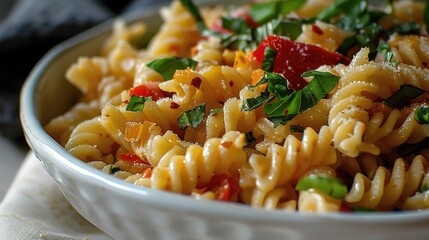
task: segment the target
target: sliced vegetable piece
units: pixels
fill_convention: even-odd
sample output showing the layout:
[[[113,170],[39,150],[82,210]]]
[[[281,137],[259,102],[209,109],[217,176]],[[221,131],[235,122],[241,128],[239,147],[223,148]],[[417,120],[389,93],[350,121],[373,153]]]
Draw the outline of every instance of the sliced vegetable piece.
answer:
[[[400,86],[400,89],[387,99],[383,101],[383,103],[390,107],[395,108],[399,108],[406,104],[409,100],[416,98],[424,93],[425,93],[425,91],[413,85],[409,84],[404,84]]]
[[[192,109],[185,112],[179,117],[177,121],[180,129],[185,129],[190,126],[193,128],[197,128],[202,122],[204,118],[206,105],[205,103],[204,103]]]
[[[257,61],[262,64],[264,57],[265,48],[269,47],[273,49],[277,52],[276,57],[274,61],[273,72],[282,74],[288,81],[288,88],[296,90],[301,89],[308,84],[301,76],[301,74],[309,70],[318,68],[322,65],[334,65],[339,63],[350,64],[350,59],[335,52],[330,52],[324,49],[314,45],[295,42],[283,37],[273,35],[268,37],[262,41],[253,54]]]
[[[151,97],[139,97],[135,95],[132,95],[126,107],[126,111],[140,112],[141,111],[144,109],[144,105],[146,101],[150,101],[151,99]]]
[[[164,80],[168,80],[172,79],[176,70],[182,70],[188,68],[195,69],[197,62],[189,58],[182,58],[173,57],[169,58],[164,58],[155,60],[146,64],[146,66],[147,66],[157,72],[163,76]]]
[[[319,175],[311,174],[300,179],[296,185],[295,189],[299,191],[307,190],[313,188],[323,192],[329,195],[334,198],[341,199],[345,197],[347,193],[347,189],[346,185],[336,178],[325,175]]]
[[[418,107],[415,112],[415,116],[414,117],[417,122],[421,124],[428,124],[429,122],[429,106],[425,105]]]
[[[151,97],[152,101],[156,101],[161,98],[165,97],[164,93],[162,91],[159,87],[159,82],[147,82],[145,83],[137,86],[128,91],[130,96],[134,95],[138,97]]]

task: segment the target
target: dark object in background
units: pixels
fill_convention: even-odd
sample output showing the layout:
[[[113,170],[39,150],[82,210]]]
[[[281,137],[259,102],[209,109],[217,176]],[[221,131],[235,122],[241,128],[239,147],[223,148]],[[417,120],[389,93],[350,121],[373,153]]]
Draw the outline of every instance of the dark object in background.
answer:
[[[139,6],[148,7],[151,3],[168,2],[168,0],[136,0],[132,1],[126,0],[117,1],[107,0],[18,0],[7,16],[3,17],[0,25],[0,134],[19,144],[25,145],[19,118],[19,92],[24,81],[33,67],[47,51],[60,42],[89,28],[101,22],[118,15],[130,10],[135,10]]]

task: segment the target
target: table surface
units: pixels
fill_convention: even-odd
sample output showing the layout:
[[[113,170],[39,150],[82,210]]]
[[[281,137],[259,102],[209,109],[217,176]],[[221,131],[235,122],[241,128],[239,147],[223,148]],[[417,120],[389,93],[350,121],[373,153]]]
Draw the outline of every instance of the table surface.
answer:
[[[2,201],[9,187],[13,180],[15,175],[22,163],[25,157],[27,149],[21,147],[17,147],[16,145],[6,138],[0,135],[0,165],[1,163],[0,172],[0,202]]]

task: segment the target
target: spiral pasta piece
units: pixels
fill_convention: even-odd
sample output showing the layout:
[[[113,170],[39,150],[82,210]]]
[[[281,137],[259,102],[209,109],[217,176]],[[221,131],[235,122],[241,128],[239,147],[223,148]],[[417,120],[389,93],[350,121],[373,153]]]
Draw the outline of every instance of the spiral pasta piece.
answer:
[[[353,33],[344,30],[334,25],[318,21],[317,20],[314,24],[303,25],[302,32],[297,39],[297,41],[305,43],[319,46],[327,50],[332,52],[336,51],[343,41],[348,37],[352,36]]]
[[[95,100],[88,103],[81,103],[77,104],[64,114],[57,117],[51,120],[45,127],[45,129],[49,135],[57,141],[63,146],[66,144],[70,135],[73,130],[79,123],[84,121],[95,117],[99,115],[100,111],[100,107],[98,101]]]
[[[330,165],[336,163],[336,154],[335,150],[331,145],[332,134],[328,127],[322,127],[318,135],[312,128],[306,128],[301,141],[292,135],[287,137],[283,146],[276,144],[271,145],[266,156],[256,153],[251,155],[249,159],[249,163],[253,170],[257,188],[264,192],[267,192],[290,181],[296,181],[312,168],[323,165]]]
[[[65,149],[67,149],[72,154],[76,157],[86,162],[93,161],[102,160],[106,162],[113,162],[113,157],[111,154],[113,151],[115,141],[107,130],[102,126],[100,121],[100,117],[96,117],[94,118],[83,122],[76,126],[76,127],[71,134],[69,139],[65,145]]]
[[[393,55],[393,60],[397,60],[403,63],[416,66],[422,68],[427,68],[429,63],[429,52],[428,54],[429,46],[429,39],[426,37],[414,35],[408,36],[401,36],[397,34],[392,35],[388,42],[391,48]]]
[[[395,93],[404,84],[410,84],[429,91],[428,82],[421,79],[428,79],[429,75],[429,71],[404,64],[399,64],[397,67],[390,64],[384,63],[365,62],[365,58],[358,55],[367,55],[369,49],[363,49],[358,54],[355,61],[342,72],[340,81],[339,88],[332,97],[332,108],[329,113],[329,125],[334,135],[334,145],[344,154],[350,157],[356,157],[362,152],[377,155],[381,152],[380,148],[385,152],[391,151],[391,149],[405,143],[421,126],[413,118],[413,114],[409,114],[407,118],[398,122],[396,116],[401,115],[397,111],[393,110],[386,119],[376,112],[370,121],[369,111],[378,103],[379,99],[386,99]],[[385,122],[382,127],[381,122]]]
[[[352,206],[356,206],[371,209],[389,210],[395,208],[401,201],[415,193],[420,185],[426,171],[423,162],[426,161],[421,155],[414,158],[411,165],[407,170],[407,163],[402,159],[397,159],[391,171],[390,171],[384,167],[379,167],[373,179],[371,180],[362,174],[356,174],[351,188],[345,199],[346,202]]]

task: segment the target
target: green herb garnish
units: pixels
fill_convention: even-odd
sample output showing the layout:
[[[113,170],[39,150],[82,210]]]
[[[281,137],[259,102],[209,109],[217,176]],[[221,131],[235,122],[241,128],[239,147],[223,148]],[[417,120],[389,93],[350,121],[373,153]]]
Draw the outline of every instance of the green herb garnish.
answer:
[[[274,99],[274,97],[270,97],[270,95],[268,91],[264,91],[266,92],[262,92],[260,96],[243,100],[243,104],[241,110],[242,111],[249,111],[253,110]]]
[[[428,137],[423,140],[417,143],[413,144],[404,144],[399,147],[396,152],[396,153],[402,157],[405,157],[413,154],[414,155],[418,153],[429,146],[429,137]]]
[[[245,134],[246,140],[245,146],[248,146],[253,143],[257,141],[256,140],[254,136],[252,131],[251,131],[249,132],[248,132]]]
[[[120,167],[115,165],[110,165],[109,172],[111,174],[113,174],[119,171],[121,171]]]
[[[385,41],[381,39],[379,42],[377,49],[377,51],[383,54],[386,62],[388,62],[395,66],[400,62],[397,61],[392,61],[393,55],[393,51],[392,53],[391,48],[389,44]]]
[[[347,193],[347,189],[346,185],[336,178],[325,175],[317,175],[313,174],[302,178],[299,180],[295,188],[296,190],[300,191],[307,190],[311,188],[318,190],[327,194],[334,198],[341,199],[345,197]]]
[[[306,0],[276,0],[278,1],[265,2],[261,3],[257,3],[251,6],[249,10],[249,14],[251,15],[253,20],[257,23],[261,25],[266,23],[273,19],[277,18],[280,15],[286,15],[291,12],[300,8],[306,4]]]
[[[305,131],[305,127],[297,125],[291,125],[290,128],[291,132],[303,133]]]
[[[424,105],[419,107],[418,107],[415,112],[414,119],[420,124],[429,124],[429,106]]]
[[[204,118],[206,105],[205,103],[204,103],[192,109],[184,112],[177,120],[179,128],[183,130],[190,126],[193,128],[197,128],[202,122]]]
[[[293,92],[287,96],[279,99],[279,100],[264,106],[265,115],[275,124],[285,124],[298,114],[316,105],[321,99],[326,97],[330,91],[332,91],[339,81],[339,77],[327,72],[319,72],[311,70],[302,74],[302,77],[314,77],[312,81],[308,85],[301,89]]]
[[[276,55],[277,51],[269,47],[266,47],[264,51],[264,57],[261,69],[267,72],[271,72],[274,66],[274,62]]]
[[[210,116],[215,116],[217,113],[222,111],[224,109],[222,108],[213,108],[215,109],[211,109],[209,113]]]
[[[139,112],[143,110],[144,109],[144,105],[146,101],[148,101],[152,100],[152,97],[141,97],[134,95],[132,95],[127,105],[126,110],[127,111]]]
[[[408,84],[404,84],[400,86],[400,89],[387,99],[383,101],[383,103],[390,107],[394,108],[396,107],[400,107],[406,104],[408,101],[417,97],[424,93],[425,93],[425,91],[413,85]]]
[[[164,58],[155,60],[146,64],[146,66],[147,66],[157,72],[163,76],[164,80],[168,80],[172,79],[176,70],[182,70],[188,68],[195,69],[195,66],[196,68],[198,62],[195,61],[189,58],[180,58],[172,57],[170,58]]]
[[[203,32],[208,29],[207,28],[201,15],[198,7],[194,4],[192,0],[180,0],[181,3],[184,8],[188,10],[187,11],[191,13],[197,24],[197,26],[200,32]]]
[[[423,183],[420,187],[419,191],[422,193],[428,191],[429,189],[429,185],[424,184]]]
[[[420,32],[420,28],[421,28],[420,24],[419,24],[415,22],[408,22],[406,23],[398,24],[391,27],[388,31],[390,35],[396,33],[400,35],[411,35],[415,34],[418,35]]]

